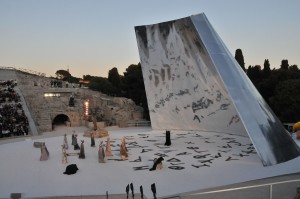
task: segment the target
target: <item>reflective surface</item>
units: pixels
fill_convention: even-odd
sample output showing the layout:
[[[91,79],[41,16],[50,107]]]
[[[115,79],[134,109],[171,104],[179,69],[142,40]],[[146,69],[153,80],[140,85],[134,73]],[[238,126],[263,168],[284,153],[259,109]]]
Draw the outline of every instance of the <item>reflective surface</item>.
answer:
[[[292,139],[286,132],[283,126],[266,103],[228,50],[212,27],[204,14],[200,14],[189,17],[167,22],[151,25],[135,27],[143,74],[152,126],[153,129],[174,129],[207,131],[233,134],[250,137],[264,165],[271,165],[286,161],[299,156],[299,149]]]

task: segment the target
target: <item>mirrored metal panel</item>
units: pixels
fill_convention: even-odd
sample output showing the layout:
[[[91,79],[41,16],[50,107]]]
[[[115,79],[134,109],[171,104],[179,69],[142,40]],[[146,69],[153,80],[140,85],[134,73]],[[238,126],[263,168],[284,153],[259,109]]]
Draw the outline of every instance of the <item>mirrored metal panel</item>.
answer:
[[[150,25],[135,27],[136,34],[146,91],[152,126],[153,129],[170,129],[193,130],[234,134],[244,136],[249,136],[253,143],[258,154],[261,158],[263,165],[271,165],[286,161],[299,156],[299,148],[287,133],[281,123],[263,99],[226,47],[203,13],[176,20]]]

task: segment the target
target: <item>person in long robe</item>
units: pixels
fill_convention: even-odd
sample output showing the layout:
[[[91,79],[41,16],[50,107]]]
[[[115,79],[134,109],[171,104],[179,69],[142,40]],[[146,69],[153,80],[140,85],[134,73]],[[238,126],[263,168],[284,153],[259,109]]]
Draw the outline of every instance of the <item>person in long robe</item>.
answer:
[[[110,137],[107,137],[106,147],[106,151],[104,152],[106,152],[106,156],[113,156],[111,149],[110,141]]]
[[[49,153],[45,144],[44,142],[41,147],[41,152],[40,161],[43,161],[48,160],[49,156]]]
[[[74,147],[75,143],[75,130],[73,130],[72,139],[72,143],[71,143]]]
[[[67,153],[65,147],[65,145],[61,145],[62,147],[62,163],[64,164],[68,163],[67,157]]]
[[[84,146],[84,140],[81,140],[80,152],[79,157],[81,159],[85,159],[85,155]]]
[[[80,148],[77,141],[77,134],[75,134],[74,137],[74,150],[80,150]]]
[[[124,135],[122,138],[122,142],[124,145],[126,152],[128,152],[128,150],[126,144],[126,139]]]
[[[95,147],[95,144],[94,133],[91,133],[91,147]]]
[[[125,137],[123,137],[122,142],[120,148],[121,159],[123,160],[127,160],[128,158],[127,149],[125,141]]]
[[[101,141],[99,146],[98,155],[98,162],[101,163],[105,163],[105,155],[103,145],[103,141]]]
[[[63,144],[66,151],[68,149],[68,145],[67,136],[68,135],[64,134],[64,139]]]

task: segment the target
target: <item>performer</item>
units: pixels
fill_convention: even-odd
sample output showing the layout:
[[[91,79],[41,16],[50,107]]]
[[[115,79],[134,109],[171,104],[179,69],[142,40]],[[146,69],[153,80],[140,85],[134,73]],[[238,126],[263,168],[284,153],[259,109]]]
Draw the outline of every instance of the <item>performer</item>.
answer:
[[[48,160],[49,156],[49,153],[45,144],[46,143],[42,143],[41,150],[40,162],[41,161],[43,161]]]
[[[110,142],[110,137],[107,137],[106,148],[106,156],[114,156],[112,154]]]
[[[122,144],[123,142],[126,150],[127,153],[128,150],[126,144],[126,139],[124,135],[122,138]]]
[[[121,159],[123,160],[127,160],[128,158],[127,150],[125,141],[125,137],[123,137],[122,142],[120,148]]]
[[[80,150],[80,148],[77,142],[77,134],[75,134],[74,137],[74,150]]]
[[[105,155],[103,145],[103,141],[101,141],[99,146],[98,155],[98,162],[101,163],[105,163]]]
[[[79,157],[81,159],[85,159],[84,145],[84,140],[81,140],[80,152]]]
[[[62,163],[64,164],[68,163],[67,157],[67,153],[65,147],[65,145],[61,145],[62,149]]]
[[[75,145],[75,130],[73,130],[72,139],[72,143],[70,144]]]
[[[95,147],[95,143],[94,134],[92,131],[91,136],[91,147]]]
[[[66,151],[68,149],[68,145],[67,136],[68,135],[64,134],[64,140],[63,144]]]

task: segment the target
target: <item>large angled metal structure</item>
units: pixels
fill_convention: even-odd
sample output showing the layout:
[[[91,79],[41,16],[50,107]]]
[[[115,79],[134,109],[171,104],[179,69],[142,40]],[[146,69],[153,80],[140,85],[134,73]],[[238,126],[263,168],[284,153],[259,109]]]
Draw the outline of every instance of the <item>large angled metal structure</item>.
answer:
[[[152,125],[152,129],[173,129],[207,131],[249,136],[256,150],[262,161],[263,165],[268,166],[284,162],[299,156],[300,152],[299,148],[285,130],[281,123],[261,96],[238,64],[232,56],[203,13],[188,17],[158,24],[135,27],[136,34],[144,80]]]

